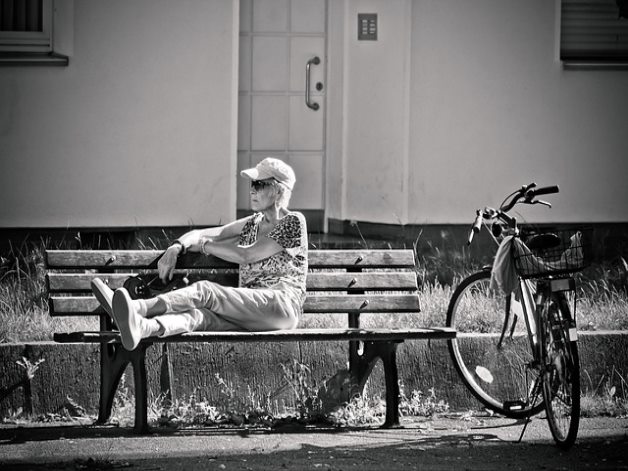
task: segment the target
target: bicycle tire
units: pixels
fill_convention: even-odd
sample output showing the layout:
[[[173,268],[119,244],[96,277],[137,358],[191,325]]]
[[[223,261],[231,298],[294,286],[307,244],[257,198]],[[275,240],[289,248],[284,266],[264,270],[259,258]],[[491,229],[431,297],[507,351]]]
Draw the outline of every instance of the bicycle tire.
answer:
[[[568,301],[563,292],[551,294],[550,303],[545,303],[543,310],[542,323],[544,327],[541,329],[539,342],[542,353],[544,367],[543,393],[547,419],[551,433],[556,443],[560,448],[569,449],[575,442],[579,427],[580,405],[580,372],[579,355],[577,341],[570,337],[570,328],[575,329]]]
[[[538,371],[531,368],[533,354],[524,320],[518,317],[512,339],[508,339],[499,347],[499,341],[507,305],[512,309],[516,309],[516,303],[511,296],[506,296],[499,290],[490,290],[490,270],[482,270],[467,277],[456,287],[449,304],[447,314],[447,326],[457,329],[457,338],[448,341],[448,348],[455,367],[464,385],[486,408],[510,418],[521,419],[540,412],[543,408],[543,401],[540,389],[540,375]]]

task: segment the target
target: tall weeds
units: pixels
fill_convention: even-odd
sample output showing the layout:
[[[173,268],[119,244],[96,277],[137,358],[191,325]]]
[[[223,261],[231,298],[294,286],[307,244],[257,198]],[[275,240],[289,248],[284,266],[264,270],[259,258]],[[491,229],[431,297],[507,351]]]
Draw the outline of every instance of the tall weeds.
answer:
[[[85,248],[105,246],[112,248],[122,248],[123,243],[110,240],[87,240],[78,232],[74,238],[53,243],[49,241],[24,242],[19,246],[10,246],[10,250],[0,257],[0,343],[47,340],[51,339],[53,331],[84,330],[98,329],[97,319],[69,318],[51,318],[48,313],[45,285],[44,248],[54,245],[58,248]],[[465,276],[481,264],[464,249],[458,249],[444,232],[436,244],[424,239],[420,233],[412,243],[418,261],[417,276],[420,282],[419,296],[422,308],[422,316],[365,316],[362,323],[366,327],[400,326],[421,327],[444,324],[447,307],[454,287]],[[628,266],[624,259],[611,263],[597,264],[580,275],[580,291],[578,296],[577,311],[579,327],[584,330],[628,330],[628,286],[627,282]],[[303,327],[345,326],[345,319],[341,316],[307,316],[302,323]],[[164,232],[154,239],[150,237],[145,240],[135,239],[131,245],[141,248],[160,248],[170,237]],[[363,243],[368,249],[368,241],[362,237]]]
[[[30,249],[25,245],[21,247],[11,246],[8,255],[0,259],[0,343],[7,342],[17,342],[25,339],[34,340],[41,340],[48,339],[52,326],[51,318],[48,314],[48,308],[46,300],[42,249],[38,248]]]

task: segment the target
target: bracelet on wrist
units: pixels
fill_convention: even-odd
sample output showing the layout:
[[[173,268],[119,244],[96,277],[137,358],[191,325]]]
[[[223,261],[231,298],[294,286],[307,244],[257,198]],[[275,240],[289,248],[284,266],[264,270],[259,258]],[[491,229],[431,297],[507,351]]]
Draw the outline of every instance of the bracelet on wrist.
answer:
[[[178,240],[175,240],[172,245],[172,246],[177,245],[181,246],[180,247],[179,255],[183,255],[186,253],[186,249],[183,243]]]

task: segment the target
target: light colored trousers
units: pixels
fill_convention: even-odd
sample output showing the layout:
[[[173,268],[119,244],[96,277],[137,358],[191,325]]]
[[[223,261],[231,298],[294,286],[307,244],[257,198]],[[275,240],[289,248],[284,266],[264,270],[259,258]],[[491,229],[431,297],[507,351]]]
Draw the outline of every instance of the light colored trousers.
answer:
[[[163,337],[194,331],[264,331],[295,328],[298,322],[301,306],[298,294],[292,289],[259,289],[228,287],[209,281],[203,280],[183,288],[156,296],[165,302],[167,309],[166,313],[154,317],[165,329]]]

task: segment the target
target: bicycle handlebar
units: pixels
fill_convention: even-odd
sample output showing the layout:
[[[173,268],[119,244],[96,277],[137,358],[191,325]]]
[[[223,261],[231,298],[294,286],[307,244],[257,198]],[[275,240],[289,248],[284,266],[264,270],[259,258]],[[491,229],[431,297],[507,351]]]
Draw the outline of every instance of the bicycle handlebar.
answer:
[[[500,211],[506,213],[512,209],[517,204],[523,200],[523,203],[530,204],[535,204],[540,201],[535,200],[536,196],[548,194],[559,193],[559,188],[557,185],[553,185],[545,187],[537,188],[535,183],[531,183],[528,185],[522,186],[521,189],[515,192],[511,195],[512,197],[508,203],[504,202],[500,207]]]
[[[552,194],[559,193],[559,187],[556,185],[551,185],[553,186],[542,187],[535,190],[532,190],[533,196],[534,197],[540,195]]]
[[[543,204],[551,207],[550,204],[544,201],[535,199],[537,196],[558,193],[560,188],[556,185],[553,185],[544,187],[536,188],[536,183],[532,183],[523,186],[504,200],[498,212],[491,208],[487,208],[483,211],[477,210],[475,219],[468,237],[468,245],[470,245],[474,237],[480,230],[484,218],[490,219],[496,216],[501,217],[508,222],[511,218],[506,215],[517,203],[534,204]]]

